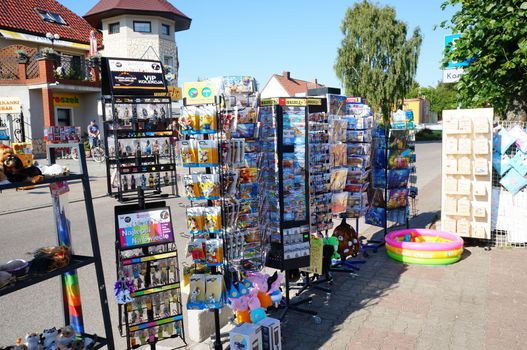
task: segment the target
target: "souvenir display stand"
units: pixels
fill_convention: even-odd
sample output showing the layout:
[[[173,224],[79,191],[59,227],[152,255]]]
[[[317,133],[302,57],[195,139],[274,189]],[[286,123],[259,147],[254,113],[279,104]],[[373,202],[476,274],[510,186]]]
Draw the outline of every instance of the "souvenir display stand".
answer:
[[[103,96],[103,112],[104,138],[106,154],[107,182],[108,193],[123,202],[137,198],[137,190],[140,186],[149,198],[172,196],[177,195],[175,154],[172,135],[173,131],[169,129],[171,117],[171,101],[169,97],[117,96]]]
[[[158,342],[163,340],[180,337],[186,346],[184,333],[182,304],[181,300],[178,257],[177,249],[174,243],[174,234],[171,219],[170,208],[166,206],[165,202],[153,202],[145,203],[140,195],[138,204],[130,205],[116,206],[115,211],[117,274],[121,279],[116,283],[128,284],[130,299],[119,302],[119,328],[122,335],[126,336],[127,342],[127,349],[133,349],[149,344],[151,349],[155,349]]]
[[[171,126],[171,101],[169,97],[155,97],[154,93],[166,93],[167,89],[162,66],[159,61],[113,58],[103,58],[101,62],[102,90],[102,105],[107,176],[107,191],[121,202],[137,200],[138,188],[144,190],[146,199],[152,199],[177,195],[175,158]]]
[[[224,263],[224,243],[223,236],[227,222],[224,197],[225,186],[229,187],[224,182],[224,174],[222,164],[224,157],[220,155],[220,148],[224,143],[220,138],[219,106],[220,98],[212,95],[210,99],[198,103],[185,98],[182,114],[179,120],[182,127],[182,133],[186,139],[179,141],[178,146],[182,166],[188,168],[188,175],[183,176],[185,195],[191,202],[190,206],[187,210],[187,223],[188,233],[192,236],[192,240],[189,244],[189,250],[195,263],[194,273],[190,278],[190,289],[187,310],[199,310],[208,309],[213,312],[215,328],[214,349],[222,349],[219,310],[224,307],[224,281],[222,273],[222,267]],[[190,88],[184,87],[185,92]]]
[[[35,274],[30,272],[28,276],[15,282],[11,285],[0,289],[0,296],[5,295],[36,284],[57,276],[61,276],[64,306],[64,321],[66,325],[71,325],[75,331],[82,334],[83,338],[91,338],[94,342],[93,349],[99,349],[106,346],[110,349],[115,349],[109,311],[102,264],[96,226],[89,179],[83,145],[77,144],[73,146],[79,154],[79,161],[81,173],[75,174],[71,173],[65,176],[47,177],[34,187],[41,187],[49,185],[55,188],[59,187],[68,188],[66,182],[72,180],[80,180],[82,184],[89,232],[93,256],[70,255],[69,265],[46,272]],[[91,335],[84,333],[84,327],[82,319],[82,305],[78,287],[78,282],[75,270],[91,264],[95,265],[97,284],[105,333],[105,337]],[[58,239],[61,245],[66,246],[71,252],[72,248],[69,232],[69,220],[65,217],[64,212],[60,212],[61,223],[68,226],[62,228],[57,220]],[[72,147],[72,144],[47,144],[48,164],[55,164],[56,156],[56,151]],[[34,186],[30,181],[11,183],[0,183],[0,191],[29,185]],[[54,201],[54,210],[58,209]],[[67,232],[67,237],[63,236]]]
[[[410,191],[409,184],[410,174],[416,174],[415,161],[415,137],[413,121],[413,115],[411,111],[399,111],[393,114],[390,127],[377,126],[374,130],[373,140],[374,144],[373,169],[372,177],[373,187],[373,193],[365,219],[367,224],[382,227],[386,236],[388,229],[388,220],[397,224],[405,224],[409,229],[409,217],[410,213],[409,202],[409,195]],[[413,194],[417,190],[413,188]],[[384,242],[376,242],[382,245]]]
[[[177,249],[175,245],[170,208],[163,202],[146,202],[156,198],[175,195],[176,167],[172,139],[173,131],[169,129],[171,113],[170,108],[170,98],[153,96],[155,92],[166,93],[167,89],[162,66],[159,61],[112,58],[102,58],[103,117],[105,136],[108,193],[122,202],[136,203],[115,207],[116,264],[117,281],[115,286],[119,315],[119,329],[122,335],[124,329],[127,340],[127,349],[133,349],[146,345],[155,350],[159,341],[172,338],[181,338],[185,344]],[[116,180],[118,189],[115,193],[111,187]],[[170,193],[162,193],[167,187]]]
[[[527,123],[518,121],[501,121],[495,121],[493,141],[493,171],[491,203],[491,245],[498,247],[527,247],[527,210],[527,178]]]
[[[296,302],[290,301],[289,271],[310,266],[310,244],[309,173],[307,168],[309,159],[308,110],[309,105],[322,105],[321,99],[313,98],[273,98],[275,99],[261,99],[259,112],[261,151],[261,156],[259,165],[260,173],[260,231],[269,245],[265,265],[274,268],[285,271],[286,277],[285,305],[282,319],[289,309],[314,315],[317,313],[299,308],[299,304],[310,302],[310,297]]]
[[[443,110],[442,179],[442,210],[441,227],[443,231],[456,233],[460,236],[484,239],[491,239],[491,216],[492,174],[493,154],[491,144],[493,111],[491,107],[481,109],[451,110]],[[496,155],[499,170],[500,156],[498,149]]]

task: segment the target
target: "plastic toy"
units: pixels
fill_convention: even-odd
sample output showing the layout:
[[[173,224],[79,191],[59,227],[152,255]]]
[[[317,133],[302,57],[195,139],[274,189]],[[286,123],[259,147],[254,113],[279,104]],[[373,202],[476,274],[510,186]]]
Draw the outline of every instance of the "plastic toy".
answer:
[[[441,265],[454,263],[460,260],[463,250],[463,239],[454,234],[446,232],[423,229],[408,229],[389,233],[385,238],[386,246],[388,255],[393,259],[404,263],[430,265]]]

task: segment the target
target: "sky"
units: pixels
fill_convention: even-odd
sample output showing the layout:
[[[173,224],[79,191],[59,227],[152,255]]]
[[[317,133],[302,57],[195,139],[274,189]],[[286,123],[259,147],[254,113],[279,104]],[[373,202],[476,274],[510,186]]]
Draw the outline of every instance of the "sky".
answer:
[[[226,1],[210,0],[199,1],[193,0],[178,1],[170,0],[173,5],[192,19],[190,30],[176,33],[176,42],[179,50],[180,74],[179,83],[226,75],[249,75],[255,77],[261,89],[272,75],[290,71],[292,77],[307,80],[318,79],[318,82],[332,87],[343,87],[333,70],[338,48],[343,37],[340,28],[345,12],[356,1],[332,0],[230,0]],[[439,8],[443,0],[379,0],[377,4],[395,6],[398,19],[407,22],[409,35],[417,25],[424,36],[419,59],[416,80],[422,86],[434,86],[442,77],[440,66],[443,52],[444,36],[451,33],[440,28],[434,29],[441,21],[449,19],[455,12],[450,8],[444,11]],[[82,17],[99,0],[57,0]]]

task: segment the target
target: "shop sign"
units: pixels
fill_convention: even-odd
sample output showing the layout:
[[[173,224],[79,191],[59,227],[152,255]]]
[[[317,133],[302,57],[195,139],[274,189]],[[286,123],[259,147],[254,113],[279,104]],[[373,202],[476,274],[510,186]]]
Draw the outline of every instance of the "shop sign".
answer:
[[[178,101],[182,99],[182,89],[179,87],[172,86],[168,86],[167,89],[167,93],[156,93],[153,95],[158,96],[167,96],[171,98],[171,101]]]
[[[103,72],[102,77],[103,93],[108,94],[111,90],[117,94],[146,95],[151,95],[155,92],[166,92],[166,82],[161,63],[160,61],[110,58],[103,59]]]
[[[21,112],[21,108],[20,101],[19,97],[0,97],[0,114],[20,114]]]
[[[80,107],[80,98],[78,95],[70,94],[54,93],[53,96],[53,102],[54,106],[59,107],[71,107],[76,108]]]
[[[443,83],[454,83],[459,81],[461,77],[464,73],[464,69],[461,66],[460,68],[452,69],[447,69],[443,70]]]
[[[215,88],[212,83],[207,81],[208,82],[185,82],[183,85],[183,96],[186,100],[186,105],[209,104],[214,103],[215,99],[215,93],[214,95]]]
[[[456,48],[456,44],[457,40],[459,40],[461,36],[459,33],[457,34],[446,35],[444,41],[445,48],[450,47],[449,50],[453,52]],[[468,66],[470,62],[469,62],[468,58],[467,60],[461,61],[449,61],[447,67],[449,69]]]

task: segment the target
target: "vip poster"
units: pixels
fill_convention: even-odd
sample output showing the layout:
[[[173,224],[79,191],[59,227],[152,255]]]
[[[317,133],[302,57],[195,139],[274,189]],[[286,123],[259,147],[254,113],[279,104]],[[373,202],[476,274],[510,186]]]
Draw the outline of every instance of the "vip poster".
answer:
[[[162,66],[159,61],[149,60],[119,59],[121,58],[103,58],[102,86],[103,90],[103,94],[108,94],[111,92],[118,95],[152,95],[156,92],[166,92],[167,88]]]

